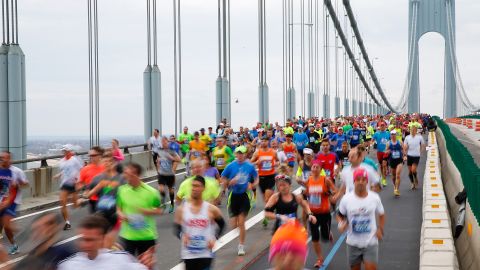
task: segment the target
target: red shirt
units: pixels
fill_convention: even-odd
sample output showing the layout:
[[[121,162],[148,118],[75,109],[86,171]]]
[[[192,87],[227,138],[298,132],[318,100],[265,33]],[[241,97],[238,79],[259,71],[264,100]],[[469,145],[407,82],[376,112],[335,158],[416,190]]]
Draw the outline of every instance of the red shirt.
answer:
[[[317,154],[316,159],[317,160],[318,160],[322,163],[322,167],[325,171],[327,175],[328,176],[333,175],[334,169],[335,164],[338,164],[339,160],[336,154],[331,152],[330,152],[326,155],[322,152],[321,152]]]
[[[90,184],[94,177],[104,172],[105,170],[104,165],[88,164],[80,170],[79,181],[81,183],[82,183],[87,186]],[[94,195],[89,198],[92,200],[98,200],[98,195]]]

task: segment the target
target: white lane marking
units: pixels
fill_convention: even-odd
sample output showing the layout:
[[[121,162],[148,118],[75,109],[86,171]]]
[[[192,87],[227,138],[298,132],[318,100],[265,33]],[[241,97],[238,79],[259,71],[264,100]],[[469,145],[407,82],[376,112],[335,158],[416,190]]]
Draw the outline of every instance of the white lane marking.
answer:
[[[213,252],[215,252],[239,236],[239,232],[238,228],[237,228],[230,231],[217,240],[215,245],[213,249]],[[256,224],[263,220],[264,216],[264,212],[263,210],[257,214],[246,221],[245,224],[246,230],[250,229],[252,227]],[[171,270],[181,270],[185,269],[184,266],[183,262],[170,269]],[[300,194],[302,189],[300,187],[293,191],[294,194]]]
[[[18,257],[14,259],[8,261],[4,263],[0,264],[0,268],[3,268],[12,264],[14,264],[24,259],[27,255],[23,255],[23,256]],[[66,243],[77,239],[81,237],[81,235],[75,235],[75,236],[68,238],[59,242],[55,244],[55,246],[62,245]]]
[[[25,215],[12,219],[12,221],[20,220],[26,218],[33,216],[35,216],[43,213],[48,212],[62,208],[60,207],[62,206],[58,206],[51,208],[36,212],[35,212]],[[157,182],[157,180],[154,180],[146,182],[147,184],[151,184]],[[176,174],[176,176],[178,176],[186,173],[187,172],[184,172]],[[68,207],[74,204],[73,203],[69,203],[68,205],[67,203],[67,208]]]

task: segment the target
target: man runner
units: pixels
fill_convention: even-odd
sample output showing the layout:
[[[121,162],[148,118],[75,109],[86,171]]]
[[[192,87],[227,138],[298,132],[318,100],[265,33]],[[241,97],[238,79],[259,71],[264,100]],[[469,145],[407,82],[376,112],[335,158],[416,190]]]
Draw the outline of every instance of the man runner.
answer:
[[[168,188],[169,195],[170,201],[169,213],[172,213],[174,210],[174,203],[175,197],[174,193],[175,183],[175,173],[174,168],[176,167],[175,164],[181,162],[181,158],[177,153],[173,151],[168,148],[168,140],[166,136],[162,136],[161,142],[162,146],[158,153],[158,188],[161,195],[162,206],[165,210],[166,206],[165,204],[166,194],[166,188]]]
[[[404,144],[405,150],[407,157],[407,164],[409,171],[409,176],[411,183],[411,189],[413,190],[418,188],[417,166],[418,166],[420,159],[421,153],[425,148],[425,142],[422,136],[417,133],[417,126],[412,124],[411,129],[411,134],[406,137]]]

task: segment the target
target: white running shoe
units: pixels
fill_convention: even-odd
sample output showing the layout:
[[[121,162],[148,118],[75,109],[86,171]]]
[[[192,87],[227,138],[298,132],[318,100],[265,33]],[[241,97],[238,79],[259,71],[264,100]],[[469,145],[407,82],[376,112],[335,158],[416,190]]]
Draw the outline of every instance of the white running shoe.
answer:
[[[246,254],[244,245],[239,244],[238,247],[238,256],[244,256]]]

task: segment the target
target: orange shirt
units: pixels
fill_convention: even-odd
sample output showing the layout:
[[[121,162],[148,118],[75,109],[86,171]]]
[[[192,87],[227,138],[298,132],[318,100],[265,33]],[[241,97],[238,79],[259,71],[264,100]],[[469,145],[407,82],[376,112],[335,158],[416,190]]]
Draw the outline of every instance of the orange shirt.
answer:
[[[264,151],[260,148],[258,151],[258,162],[259,160],[258,167],[258,174],[261,176],[266,176],[275,174],[275,164],[276,152],[272,149],[267,150],[269,151]]]
[[[283,146],[283,150],[287,158],[287,161],[290,162],[294,162],[296,158],[295,153],[295,149],[296,147],[294,143],[289,143],[291,144],[284,143]]]
[[[326,183],[326,177],[321,175],[316,179],[312,176],[309,177],[306,184],[306,191],[308,195],[308,201],[310,209],[314,214],[324,214],[330,212],[330,208],[329,195],[328,193],[329,189]]]
[[[80,170],[79,181],[81,183],[85,185],[86,186],[90,184],[94,177],[104,172],[105,170],[104,165],[88,164]],[[92,200],[98,200],[98,196],[96,194],[89,198]]]
[[[194,140],[193,140],[189,142],[190,150],[191,154],[190,159],[192,160],[197,158],[201,156],[199,155],[204,152],[206,147],[205,143],[203,141],[199,140],[198,142]]]

